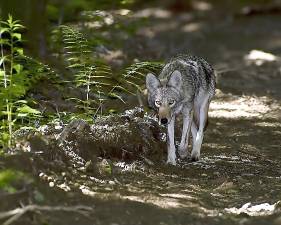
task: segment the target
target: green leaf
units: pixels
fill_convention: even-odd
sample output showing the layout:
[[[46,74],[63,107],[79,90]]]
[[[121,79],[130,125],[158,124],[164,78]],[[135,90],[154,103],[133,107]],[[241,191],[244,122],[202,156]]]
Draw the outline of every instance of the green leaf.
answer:
[[[1,38],[0,40],[0,44],[8,46],[12,46],[11,45],[7,39]]]
[[[14,102],[16,103],[14,104],[27,104],[27,101],[25,100],[19,100]]]
[[[83,66],[84,65],[78,64],[80,63],[74,63],[76,64],[71,64],[71,65],[67,67],[69,68],[79,68]]]
[[[109,96],[115,98],[119,99],[120,100],[124,103],[125,103],[125,102],[121,96],[115,93],[109,93]]]
[[[0,35],[1,35],[6,32],[9,32],[9,29],[4,27],[1,27],[0,30]]]
[[[12,37],[18,39],[20,42],[22,39],[21,34],[19,33],[14,33],[13,32]]]
[[[18,112],[17,117],[23,118],[28,116],[28,113],[19,113]]]
[[[10,15],[9,13],[7,22],[10,24],[12,24],[13,20],[13,18],[11,14]]]
[[[14,50],[16,52],[20,55],[22,56],[23,54],[23,48],[15,47]]]
[[[36,130],[34,131],[38,130],[34,127],[30,126],[24,126],[19,128],[21,129],[19,130]]]
[[[12,67],[15,69],[18,74],[22,71],[23,67],[23,66],[19,64],[16,64]]]
[[[15,31],[25,28],[24,26],[18,23],[17,23],[13,25],[13,31]],[[18,22],[20,22],[19,20]]]
[[[17,109],[17,112],[21,113],[34,114],[41,114],[41,112],[35,109],[34,109],[27,105],[25,105]]]

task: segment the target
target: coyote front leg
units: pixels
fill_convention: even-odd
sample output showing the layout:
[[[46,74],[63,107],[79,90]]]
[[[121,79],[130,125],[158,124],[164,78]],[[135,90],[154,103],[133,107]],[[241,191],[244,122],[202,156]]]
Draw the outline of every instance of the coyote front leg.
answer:
[[[188,153],[188,146],[189,136],[191,125],[193,118],[193,111],[191,110],[184,110],[183,113],[183,122],[182,135],[180,144],[178,148],[178,151],[179,155],[182,159],[186,157],[187,157]]]
[[[175,151],[174,134],[175,118],[175,116],[174,115],[171,119],[170,123],[168,125],[167,145],[168,149],[168,156],[167,163],[169,163],[173,165],[176,165],[176,156]]]

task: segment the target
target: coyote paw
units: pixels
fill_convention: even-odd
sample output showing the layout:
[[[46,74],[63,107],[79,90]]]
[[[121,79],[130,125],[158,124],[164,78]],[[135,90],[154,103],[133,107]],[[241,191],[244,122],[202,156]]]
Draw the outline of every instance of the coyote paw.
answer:
[[[174,158],[170,157],[168,157],[167,162],[165,163],[170,164],[175,166],[176,164],[176,160],[174,156]]]
[[[192,151],[191,156],[191,160],[194,161],[198,161],[200,157],[200,153],[196,151]]]

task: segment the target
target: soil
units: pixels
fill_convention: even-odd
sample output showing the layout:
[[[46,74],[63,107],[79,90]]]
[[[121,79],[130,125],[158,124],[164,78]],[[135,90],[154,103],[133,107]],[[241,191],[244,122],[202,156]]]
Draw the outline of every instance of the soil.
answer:
[[[55,206],[59,205],[68,206],[84,205],[94,208],[87,214],[49,211],[26,213],[12,224],[116,224],[170,224],[177,225],[192,224],[196,225],[205,224],[237,224],[250,225],[281,224],[280,202],[281,198],[281,156],[280,152],[281,140],[281,111],[280,107],[281,91],[281,60],[276,56],[281,55],[281,14],[268,14],[248,16],[238,16],[234,13],[227,14],[222,11],[215,13],[211,11],[182,12],[172,14],[159,9],[154,9],[145,27],[141,27],[126,43],[124,50],[128,57],[149,60],[167,59],[174,55],[187,52],[204,57],[217,69],[217,94],[210,107],[208,128],[205,134],[200,161],[179,160],[177,166],[165,165],[165,148],[161,139],[157,139],[153,146],[164,146],[156,150],[164,152],[155,157],[135,158],[126,159],[117,154],[112,158],[107,157],[99,158],[100,153],[95,153],[95,157],[77,155],[85,160],[75,167],[75,163],[66,163],[70,156],[55,154],[44,163],[45,158],[34,152],[10,156],[0,162],[0,167],[20,169],[34,177],[32,182],[24,182],[23,191],[5,195],[1,201],[1,212],[32,203]],[[277,59],[271,60],[265,59],[264,53],[256,59],[246,59],[251,51],[255,49],[275,55]],[[91,170],[89,166],[90,160],[97,165]],[[46,152],[45,143],[43,138],[42,150]],[[44,197],[38,201],[38,192]],[[134,143],[142,140],[135,138]],[[131,103],[130,108],[137,106]],[[108,149],[104,142],[103,148]]]

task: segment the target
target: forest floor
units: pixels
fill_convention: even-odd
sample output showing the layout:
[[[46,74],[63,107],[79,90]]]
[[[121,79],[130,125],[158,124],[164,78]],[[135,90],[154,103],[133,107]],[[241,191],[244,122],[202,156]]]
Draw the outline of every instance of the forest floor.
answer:
[[[180,161],[176,167],[164,164],[165,157],[158,160],[164,163],[151,166],[137,166],[134,170],[135,163],[129,164],[119,163],[124,170],[115,175],[101,179],[93,179],[81,185],[77,179],[76,188],[67,192],[54,188],[44,189],[45,184],[53,185],[47,177],[38,183],[36,198],[40,198],[37,192],[41,192],[46,200],[40,204],[57,205],[65,207],[81,205],[93,208],[82,210],[74,210],[70,213],[66,210],[31,210],[13,224],[115,224],[162,224],[180,225],[189,224],[224,224],[262,225],[269,224],[281,224],[281,156],[280,152],[281,140],[281,62],[277,55],[281,55],[281,30],[280,15],[261,15],[243,16],[227,15],[222,12],[215,15],[211,12],[185,13],[171,14],[170,12],[158,9],[139,11],[139,15],[146,14],[150,16],[145,26],[139,28],[136,35],[129,38],[123,48],[128,58],[151,59],[166,59],[179,53],[190,53],[206,58],[218,71],[217,83],[218,87],[217,94],[210,107],[210,122],[205,135],[200,162]],[[4,210],[20,207],[19,200],[23,192],[16,195],[6,195]],[[25,197],[23,202],[27,206],[29,197]],[[272,53],[271,57],[260,51]],[[251,50],[258,50],[261,52],[253,52],[250,56]],[[8,163],[13,165],[13,159]],[[65,186],[60,188],[68,190]],[[52,177],[51,173],[47,176]]]

